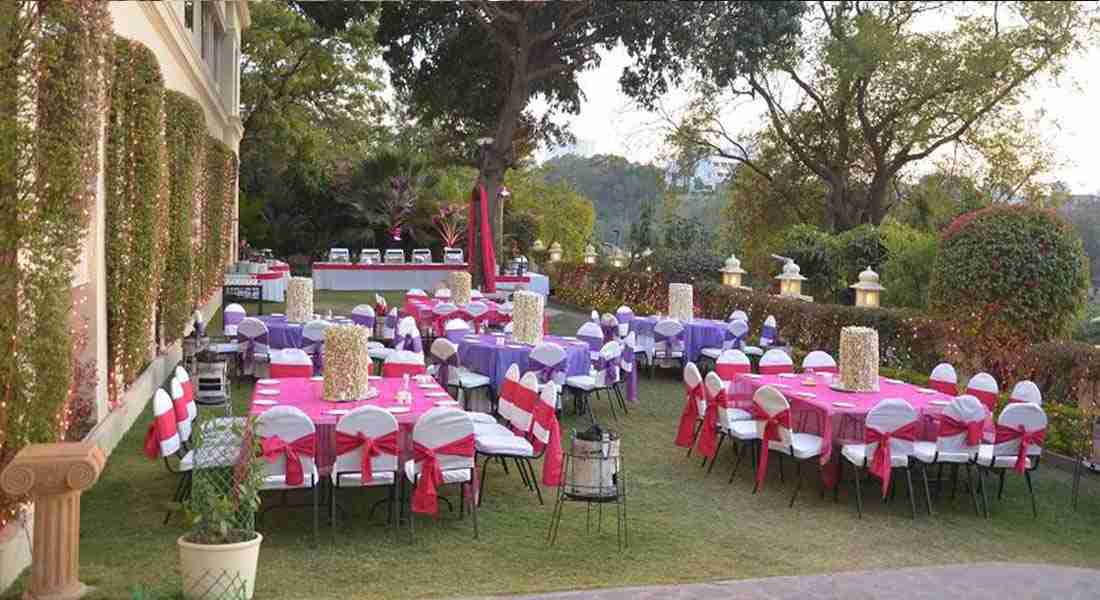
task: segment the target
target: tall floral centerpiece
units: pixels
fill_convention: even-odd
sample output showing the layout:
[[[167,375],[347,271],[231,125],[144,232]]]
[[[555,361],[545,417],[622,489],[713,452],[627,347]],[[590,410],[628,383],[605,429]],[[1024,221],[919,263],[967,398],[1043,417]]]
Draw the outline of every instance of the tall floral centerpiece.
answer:
[[[513,301],[513,336],[516,341],[525,344],[536,345],[542,342],[543,336],[544,304],[546,299],[540,294],[528,291],[519,291],[514,294]]]
[[[670,318],[685,322],[689,321],[693,319],[693,288],[690,284],[674,283],[669,285],[669,314]]]
[[[464,271],[455,271],[448,274],[447,279],[447,285],[451,292],[451,299],[454,304],[461,306],[469,303],[471,298],[472,280],[471,273]]]
[[[354,325],[332,325],[325,330],[324,352],[325,356],[325,370],[323,392],[323,397],[326,401],[335,402],[352,401],[370,397],[369,379],[371,360],[368,347],[369,335],[368,329]]]
[[[466,206],[456,203],[439,207],[436,213],[432,218],[433,226],[443,242],[446,248],[458,248],[463,237],[466,224]]]
[[[879,339],[877,330],[871,328],[850,326],[842,328],[840,337],[839,354],[840,386],[846,390],[866,392],[879,390]]]
[[[286,295],[286,313],[288,322],[304,323],[313,319],[314,312],[313,299],[313,282],[311,278],[301,277],[291,277],[288,283]]]

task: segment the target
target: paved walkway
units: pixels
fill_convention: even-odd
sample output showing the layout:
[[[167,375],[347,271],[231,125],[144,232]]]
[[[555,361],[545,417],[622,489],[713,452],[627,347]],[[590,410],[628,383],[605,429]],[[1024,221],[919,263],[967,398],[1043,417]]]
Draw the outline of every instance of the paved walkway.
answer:
[[[908,568],[895,570],[852,572],[824,575],[780,577],[696,584],[609,589],[510,597],[516,600],[645,600],[653,599],[746,600],[814,600],[837,599],[849,600],[894,599],[915,600],[964,599],[968,600],[1091,599],[1100,597],[1100,570],[1043,565],[1007,563],[982,563],[959,566]]]

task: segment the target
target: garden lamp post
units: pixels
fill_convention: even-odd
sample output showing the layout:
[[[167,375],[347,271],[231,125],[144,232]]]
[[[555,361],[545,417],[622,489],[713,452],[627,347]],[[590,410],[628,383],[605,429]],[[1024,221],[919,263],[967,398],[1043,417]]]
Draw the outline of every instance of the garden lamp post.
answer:
[[[722,281],[724,285],[741,289],[752,289],[742,285],[742,278],[746,271],[741,268],[741,262],[735,255],[731,254],[726,260],[724,266],[720,271],[722,274]]]
[[[562,258],[563,252],[562,246],[557,242],[553,242],[549,249],[549,260],[553,263],[560,262]]]
[[[885,288],[879,284],[879,275],[869,267],[859,274],[859,281],[855,284],[851,285],[850,288],[855,290],[856,297],[855,302],[856,306],[863,307],[879,307],[881,293]]]
[[[780,281],[780,295],[786,297],[792,297],[800,299],[804,299],[801,289],[802,284],[807,278],[800,274],[800,267],[792,260],[788,260],[783,267],[782,273],[774,278]]]
[[[585,249],[584,256],[584,264],[594,265],[596,263],[597,253],[595,248],[592,244],[588,244]]]
[[[540,252],[546,249],[544,242],[540,239],[536,239],[531,246],[532,250]]]

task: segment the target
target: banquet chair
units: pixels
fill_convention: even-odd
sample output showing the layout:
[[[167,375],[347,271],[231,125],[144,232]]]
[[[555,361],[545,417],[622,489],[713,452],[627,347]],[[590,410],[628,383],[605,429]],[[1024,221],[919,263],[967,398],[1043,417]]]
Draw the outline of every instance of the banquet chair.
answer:
[[[994,444],[981,444],[978,452],[977,463],[979,470],[979,485],[987,518],[992,514],[986,492],[983,473],[996,472],[999,476],[997,499],[1003,498],[1005,474],[1010,470],[1024,476],[1028,487],[1034,517],[1038,517],[1034,487],[1030,473],[1038,468],[1042,452],[1048,421],[1047,415],[1040,405],[1029,402],[1009,403],[1001,412],[996,421]]]
[[[614,314],[606,313],[601,316],[600,322],[600,326],[603,333],[603,338],[605,342],[607,341],[620,340],[619,333],[619,323],[617,318]]]
[[[778,341],[778,332],[777,321],[773,315],[768,315],[763,324],[759,341],[759,346],[747,346],[743,349],[747,355],[761,356],[773,345]]]
[[[689,361],[684,367],[682,377],[685,389],[685,403],[681,415],[676,441],[676,446],[687,447],[687,457],[691,456],[692,449],[695,445],[702,426],[706,407],[705,391],[703,385],[703,379],[695,363]]]
[[[471,301],[464,306],[463,311],[472,323],[475,331],[480,333],[486,329],[487,319],[489,315],[489,307],[486,303],[479,301]]]
[[[747,322],[743,320],[735,320],[727,323],[724,334],[723,344],[719,347],[704,347],[701,351],[701,356],[709,359],[713,364],[723,352],[730,349],[736,349],[740,351],[744,344],[744,340],[749,330]]]
[[[465,413],[458,409],[437,407],[423,414],[414,425],[412,434],[413,458],[406,461],[404,465],[405,477],[413,487],[409,518],[410,533],[415,532],[415,513],[438,514],[436,488],[441,485],[460,485],[460,517],[465,515],[467,488],[475,483],[475,460],[476,446],[473,423]],[[470,507],[473,519],[474,537],[478,538],[477,503],[472,502]],[[471,500],[475,498],[472,487],[469,496]]]
[[[570,376],[566,377],[564,387],[571,390],[574,396],[575,406],[578,413],[586,410],[592,422],[596,422],[590,398],[593,394],[598,398],[601,391],[607,396],[610,411],[613,418],[618,420],[614,407],[615,400],[612,396],[612,388],[620,377],[619,360],[622,350],[622,345],[614,340],[603,345],[593,368],[588,374]]]
[[[177,365],[170,387],[182,442],[187,446],[194,447],[194,421],[197,415],[199,393],[196,389],[196,380],[205,387],[210,387],[197,377],[193,381],[188,371],[181,365]],[[228,443],[235,443],[236,437],[234,430],[243,427],[246,417],[220,416],[207,418],[205,422],[208,426],[207,437],[218,433],[218,439]],[[227,412],[232,408],[229,402],[228,382],[219,380],[214,383],[221,395]],[[185,427],[182,422],[184,409],[189,417],[189,424]],[[220,406],[220,403],[205,403],[204,406]]]
[[[169,383],[169,390],[181,445],[185,448],[190,446],[192,435],[192,425],[197,415],[197,406],[194,401],[194,394],[189,380],[185,384],[174,374]]]
[[[325,332],[331,325],[328,321],[320,320],[312,320],[304,325],[302,334],[303,340],[302,350],[309,355],[319,375],[323,369],[323,349],[325,336]]]
[[[995,411],[998,399],[999,391],[999,387],[995,378],[989,374],[984,372],[980,372],[970,378],[967,384],[966,393],[977,397],[986,407],[991,413]]]
[[[730,322],[739,320],[744,321],[748,323],[749,319],[747,313],[739,309],[732,311],[727,320]]]
[[[1015,384],[1011,393],[1009,402],[1027,402],[1042,406],[1042,396],[1041,392],[1036,384],[1029,380],[1023,380]]]
[[[590,314],[590,318],[589,321],[598,324],[600,319],[600,315],[598,311],[596,310],[592,310]]]
[[[269,332],[265,323],[256,318],[246,317],[237,326],[237,337],[240,348],[241,360],[245,373],[255,374],[254,364],[259,363],[267,363],[269,356]]]
[[[636,334],[629,332],[622,340],[622,351],[619,358],[620,378],[613,386],[613,390],[619,398],[624,414],[629,414],[627,407],[630,401],[637,401],[637,379],[638,371]]]
[[[752,371],[752,366],[748,356],[738,349],[729,349],[722,352],[717,358],[714,371],[720,379],[729,382],[736,378],[737,375],[751,373]]]
[[[761,374],[785,374],[794,372],[793,361],[787,353],[779,349],[771,349],[764,353],[760,360],[758,371]]]
[[[684,325],[677,320],[669,319],[663,319],[658,321],[654,327],[654,336],[655,340],[653,352],[653,358],[650,364],[651,370],[651,377],[656,367],[667,368],[671,366],[677,366],[682,369],[684,364],[685,357],[684,332]]]
[[[929,466],[949,464],[953,470],[952,480],[957,482],[957,470],[960,465],[965,466],[968,486],[972,497],[976,514],[980,514],[977,495],[977,489],[971,469],[976,460],[981,442],[983,425],[989,414],[984,405],[976,398],[970,395],[962,395],[953,399],[944,409],[940,417],[936,442],[918,441],[914,442],[913,457],[920,463],[929,516],[933,513],[929,481],[927,473]]]
[[[815,350],[807,354],[802,361],[801,367],[804,372],[829,373],[838,373],[838,368],[835,359],[829,354],[823,351]]]
[[[280,350],[273,350],[271,354],[270,377],[275,378],[304,378],[313,376],[313,364],[309,356],[304,350],[296,348],[289,348]]]
[[[503,333],[510,335],[514,333],[514,324],[512,321],[508,321],[502,329]]]
[[[618,322],[618,334],[620,338],[625,338],[629,332],[629,326],[635,315],[632,309],[629,306],[623,305],[616,310],[615,315]]]
[[[459,318],[455,318],[447,321],[444,325],[444,338],[456,344],[465,337],[473,333],[469,324],[465,321]]]
[[[427,323],[421,324],[421,335],[430,342],[434,338],[445,334],[444,324],[450,319],[458,317],[459,311],[458,306],[448,300],[437,304],[432,309],[433,316],[431,321]]]
[[[791,423],[791,408],[789,402],[779,389],[769,385],[764,385],[755,391],[750,411],[753,420],[732,421],[730,425],[735,438],[746,433],[750,423],[760,442],[759,458],[756,468],[753,493],[755,494],[763,484],[767,474],[767,457],[772,451],[795,459],[797,483],[789,503],[789,508],[793,506],[803,482],[801,467],[803,461],[814,461],[821,468],[818,458],[822,452],[823,444],[822,438],[816,435],[792,431]]]
[[[428,294],[424,290],[417,288],[412,288],[407,290],[405,294],[405,299],[414,298],[428,298]]]
[[[484,296],[480,289],[476,288],[472,288],[470,291],[470,296],[471,300],[479,300],[484,298]]]
[[[489,377],[469,370],[459,365],[458,360],[458,348],[456,343],[446,338],[437,338],[430,347],[430,353],[437,362],[436,369],[436,378],[439,383],[446,388],[456,388],[458,393],[458,400],[463,406],[466,411],[470,411],[470,397],[474,391],[484,390],[489,400],[490,412],[492,411],[492,400],[491,381]],[[490,422],[496,423],[494,419],[490,416]]]
[[[586,342],[589,346],[590,360],[596,360],[600,350],[603,346],[605,342],[603,330],[598,322],[588,321],[579,326],[575,336],[580,340]]]
[[[956,371],[953,366],[948,363],[940,363],[934,367],[930,375],[928,387],[947,395],[954,397],[959,394],[957,385],[958,379]]]
[[[444,300],[450,300],[452,296],[451,289],[444,287],[436,289],[433,295],[434,298]]]
[[[282,501],[278,507],[289,507],[286,494],[291,490],[312,490],[314,546],[317,539],[320,483],[318,470],[316,465],[317,443],[315,427],[311,419],[299,408],[292,406],[274,406],[260,414],[255,420],[255,432],[260,441],[262,454],[265,460],[265,473],[259,491],[282,491]],[[261,514],[275,507],[262,502]]]
[[[512,429],[504,428],[504,432],[521,431],[529,431],[533,410],[530,395],[520,394],[520,387],[525,380],[537,391],[540,386],[537,376],[534,372],[529,372],[521,378],[520,369],[516,363],[512,363],[506,373],[499,392],[498,413]],[[489,429],[477,433],[499,433],[499,430]]]
[[[423,353],[423,342],[421,337],[421,333],[414,318],[409,315],[400,319],[397,326],[397,330],[393,348],[396,350],[410,351],[419,353]]]
[[[336,457],[330,476],[332,488],[330,514],[333,529],[337,529],[337,509],[336,490],[345,488],[388,487],[387,503],[389,508],[387,523],[394,524],[397,503],[399,438],[398,424],[394,416],[382,408],[367,405],[356,408],[341,417],[336,424],[333,439]]]
[[[746,411],[732,406],[728,396],[727,383],[713,371],[705,376],[703,393],[704,397],[704,410],[700,435],[717,437],[717,442],[712,444],[708,440],[701,444],[700,453],[704,456],[701,466],[705,466],[709,456],[710,464],[707,469],[707,475],[712,471],[724,441],[728,437],[734,442],[739,444],[737,455],[738,459],[731,477],[732,481],[740,462],[745,446],[755,440],[755,436],[751,435],[734,436],[730,433],[736,428],[740,428],[744,434],[748,434],[751,423],[752,415]],[[739,426],[734,422],[743,422]],[[712,424],[707,422],[713,418]]]
[[[864,431],[864,443],[842,445],[841,452],[842,458],[855,467],[855,481],[858,518],[862,518],[863,506],[861,482],[865,468],[880,478],[882,498],[886,499],[893,470],[903,469],[906,475],[912,518],[916,519],[916,506],[912,483],[911,468],[918,417],[916,410],[903,399],[887,398],[875,405],[866,415]],[[843,459],[839,470],[837,485],[843,480]],[[886,441],[888,445],[880,448],[882,441]]]
[[[397,333],[397,329],[399,320],[398,315],[398,309],[393,306],[384,316],[382,328],[382,340],[395,340]]]
[[[406,374],[413,376],[427,373],[424,361],[424,357],[423,353],[406,350],[393,350],[385,359],[383,364],[382,375],[387,378],[400,377]]]
[[[143,453],[151,460],[162,459],[167,470],[178,477],[172,502],[180,502],[185,499],[190,488],[191,474],[193,463],[193,453],[184,450],[178,429],[177,418],[172,399],[167,392],[158,388],[154,393],[151,409],[154,417],[148,428],[143,446]],[[173,511],[169,510],[164,519],[164,524],[167,524]]]
[[[528,357],[528,369],[535,372],[540,385],[540,390],[545,387],[553,387],[557,396],[565,382],[568,356],[564,348],[559,344],[544,341],[534,347]],[[557,405],[560,409],[560,400]]]
[[[490,462],[495,458],[506,469],[508,459],[512,459],[525,486],[535,492],[541,505],[543,501],[537,475],[530,460],[541,458],[548,440],[543,441],[537,451],[533,442],[538,438],[533,437],[536,426],[536,414],[541,415],[543,423],[548,419],[556,419],[556,397],[552,388],[544,387],[540,394],[537,378],[532,373],[527,373],[511,391],[513,409],[510,413],[509,425],[513,430],[503,433],[485,434],[475,429],[476,453],[486,457],[480,469],[480,488],[478,496],[479,507],[484,498],[484,488]],[[539,402],[547,407],[540,413],[537,409]]]
[[[236,336],[239,323],[247,316],[245,309],[240,304],[234,303],[230,303],[223,311],[223,335],[228,338]]]
[[[367,328],[371,332],[371,336],[374,336],[376,320],[376,312],[374,308],[368,304],[359,304],[353,308],[351,315],[351,319],[354,324]]]

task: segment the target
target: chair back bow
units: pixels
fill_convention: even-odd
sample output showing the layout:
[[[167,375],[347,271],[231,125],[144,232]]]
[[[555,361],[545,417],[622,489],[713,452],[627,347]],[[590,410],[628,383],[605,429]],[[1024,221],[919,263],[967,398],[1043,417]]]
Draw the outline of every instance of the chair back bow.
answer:
[[[261,438],[261,455],[270,463],[276,462],[280,456],[285,456],[286,462],[285,480],[288,485],[297,486],[302,485],[304,481],[304,475],[301,455],[312,457],[316,455],[316,436],[311,433],[290,442],[285,441],[277,435]]]
[[[457,368],[459,365],[459,358],[457,353],[453,353],[448,357],[438,363],[437,378],[437,383],[442,386],[450,385],[450,370],[452,367]]]
[[[684,448],[690,448],[693,442],[694,429],[697,421],[700,417],[698,407],[699,402],[704,399],[704,383],[701,381],[693,387],[686,387],[686,398],[684,407],[682,411],[675,441],[675,445]]]
[[[360,470],[361,476],[361,485],[366,485],[373,480],[372,458],[385,454],[397,456],[398,452],[398,440],[396,430],[374,439],[361,431],[352,434],[336,431],[335,435],[336,455],[344,455],[362,447],[361,466]]]
[[[1019,439],[1016,461],[1012,469],[1022,475],[1027,469],[1029,447],[1033,444],[1040,445],[1044,442],[1046,429],[1027,431],[1022,425],[1014,427],[999,424],[995,425],[995,445]]]
[[[714,395],[705,394],[706,404],[702,426],[697,444],[697,451],[702,455],[713,459],[717,449],[716,441],[718,426],[719,409],[726,406],[728,402],[727,390],[723,389]]]
[[[619,366],[617,358],[609,358],[601,356],[594,362],[594,367],[597,373],[602,373],[604,378],[604,384],[609,386],[619,381]]]
[[[149,427],[144,441],[143,448],[144,454],[151,460],[157,459],[161,454],[161,441],[170,439],[177,434],[177,419],[175,410],[170,410],[158,415],[157,415]]]
[[[563,456],[561,446],[560,426],[554,407],[542,401],[536,403],[533,414],[533,424],[537,424],[549,434],[546,444],[536,436],[531,436],[532,446],[536,452],[544,450],[542,480],[544,485],[555,487],[562,485],[562,472]]]
[[[916,440],[917,422],[912,421],[889,432],[882,432],[870,427],[865,427],[864,444],[878,443],[869,468],[870,472],[880,478],[882,494],[885,498],[889,488],[892,470],[892,453],[890,441],[893,439],[911,441]]]
[[[984,423],[984,420],[964,421],[956,419],[948,415],[944,414],[940,419],[939,431],[938,435],[942,437],[949,437],[966,433],[966,446],[978,446],[981,442]]]
[[[352,313],[351,318],[353,323],[357,325],[373,329],[375,324],[376,316]]]
[[[755,421],[763,421],[763,430],[761,438],[761,448],[756,477],[757,488],[762,488],[766,477],[767,470],[770,440],[781,440],[780,427],[791,429],[791,415],[789,407],[770,416],[759,404],[754,403],[749,406],[749,411]]]
[[[413,442],[413,453],[415,461],[420,464],[420,475],[415,485],[412,503],[412,511],[423,514],[438,514],[438,498],[437,487],[443,484],[443,475],[438,459],[438,455],[443,454],[455,456],[473,457],[475,449],[475,437],[470,435],[432,449],[417,442]]]
[[[266,345],[268,342],[268,335],[265,333],[255,337],[251,337],[238,333],[237,340],[241,349],[243,366],[245,367],[246,371],[250,370],[254,363],[255,353],[257,345],[262,344]]]
[[[416,352],[422,352],[421,338],[413,333],[407,333],[401,337],[395,345],[395,349]]]

